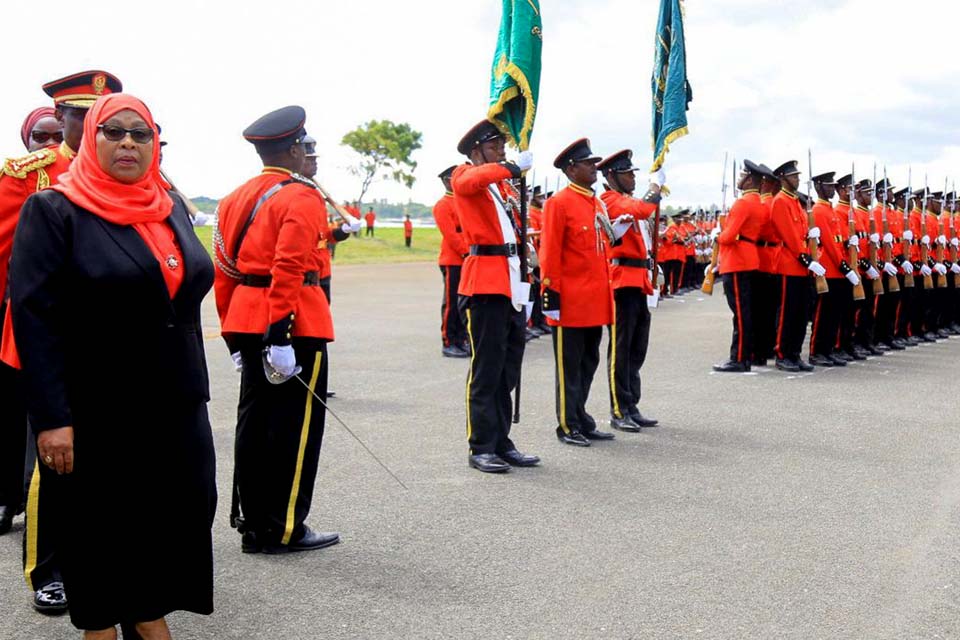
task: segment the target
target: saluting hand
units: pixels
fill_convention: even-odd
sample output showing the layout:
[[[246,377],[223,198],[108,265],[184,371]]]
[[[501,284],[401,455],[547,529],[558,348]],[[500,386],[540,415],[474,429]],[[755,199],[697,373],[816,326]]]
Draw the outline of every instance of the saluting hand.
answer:
[[[59,428],[42,431],[37,438],[38,455],[43,464],[54,470],[60,475],[72,473],[74,464],[73,444],[74,440],[74,433],[72,425]]]

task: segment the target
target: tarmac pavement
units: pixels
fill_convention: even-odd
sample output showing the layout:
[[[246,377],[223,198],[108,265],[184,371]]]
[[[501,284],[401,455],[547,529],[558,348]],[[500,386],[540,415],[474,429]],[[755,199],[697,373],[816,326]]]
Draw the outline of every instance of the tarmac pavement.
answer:
[[[238,377],[218,335],[211,297],[205,307],[220,499],[215,526],[216,612],[208,617],[177,613],[169,618],[174,637],[230,639],[585,638],[863,638],[867,639],[960,638],[960,426],[957,419],[959,338],[804,376],[761,369],[749,374],[713,374],[709,366],[726,358],[731,320],[721,292],[665,301],[653,316],[651,348],[643,373],[643,413],[659,418],[662,426],[583,449],[561,445],[555,438],[552,353],[549,336],[528,343],[523,375],[522,418],[512,434],[521,450],[541,455],[543,466],[491,477],[466,467],[464,389],[467,361],[440,357],[440,272],[434,264],[336,266],[332,288],[337,340],[330,348],[332,408],[409,488],[403,489],[329,416],[309,525],[342,533],[342,544],[320,551],[282,556],[241,555],[239,537],[228,525],[233,439]],[[20,570],[21,517],[10,534],[0,537],[0,639],[79,638],[66,617],[48,619],[34,612]],[[602,364],[587,407],[603,426],[608,413],[607,379]]]

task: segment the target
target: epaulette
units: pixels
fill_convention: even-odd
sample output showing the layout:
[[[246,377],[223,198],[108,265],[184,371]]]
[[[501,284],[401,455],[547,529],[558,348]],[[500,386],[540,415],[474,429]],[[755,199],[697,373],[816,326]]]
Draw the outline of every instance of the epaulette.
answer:
[[[17,158],[9,158],[5,160],[0,170],[0,174],[9,176],[20,179],[24,179],[31,172],[53,164],[57,158],[57,153],[55,149],[44,148],[30,153],[24,156]]]

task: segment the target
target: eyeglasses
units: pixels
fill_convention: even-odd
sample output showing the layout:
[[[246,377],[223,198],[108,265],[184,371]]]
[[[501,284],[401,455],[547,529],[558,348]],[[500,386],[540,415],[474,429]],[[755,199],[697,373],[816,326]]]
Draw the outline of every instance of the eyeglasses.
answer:
[[[141,144],[146,144],[153,140],[154,136],[154,129],[146,128],[135,128],[129,129],[113,125],[105,124],[101,124],[97,127],[108,141],[115,142],[121,141],[129,134],[134,143]]]
[[[63,131],[50,132],[42,131],[32,131],[30,136],[33,141],[42,144],[48,144],[51,140],[56,143],[63,143]]]

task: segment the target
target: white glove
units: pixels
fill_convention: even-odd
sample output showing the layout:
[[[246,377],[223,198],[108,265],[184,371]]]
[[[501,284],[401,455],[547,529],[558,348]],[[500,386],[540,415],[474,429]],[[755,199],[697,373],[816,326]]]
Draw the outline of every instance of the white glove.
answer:
[[[902,263],[901,268],[904,270],[905,274],[912,274],[914,271],[914,266],[910,261],[906,260]]]
[[[340,229],[345,233],[354,233],[359,232],[362,223],[358,220],[354,220],[353,222],[344,222]]]
[[[633,224],[634,220],[631,215],[626,214],[620,216],[613,221],[613,232],[616,239],[621,239]]]
[[[920,269],[920,272],[924,277],[932,275],[932,271],[928,265],[927,264],[923,264]]]
[[[960,238],[956,237],[955,237],[950,240],[950,244],[954,247],[960,247]]]
[[[696,249],[695,251],[695,255],[698,257],[702,257],[704,255],[704,251],[700,249]]]
[[[956,263],[953,263],[950,268],[951,271],[955,274],[960,274],[960,264]]]
[[[713,251],[712,247],[707,247],[704,251],[704,255],[708,256],[712,256]]]
[[[923,235],[921,239],[921,243],[928,246],[928,248],[930,243],[930,239],[929,235]]]
[[[854,286],[860,285],[860,279],[858,275],[854,270],[849,270],[845,275],[846,279]]]
[[[883,270],[890,276],[897,276],[897,269],[895,265],[889,262],[885,262],[883,266]]]
[[[908,230],[904,231],[903,236],[904,240],[910,241],[912,242],[914,238],[914,234],[911,230]]]
[[[533,156],[532,152],[528,150],[520,153],[516,163],[521,171],[526,171],[533,167]]]
[[[650,184],[655,184],[659,187],[661,187],[665,184],[666,180],[666,176],[662,167],[658,171],[650,174],[649,179]]]
[[[941,234],[937,239],[937,242],[942,246],[946,246],[947,244],[947,240],[946,236]]]
[[[555,310],[553,311],[543,311],[543,315],[548,318],[556,322],[559,322],[560,316],[560,310]]]
[[[859,248],[859,237],[856,235],[851,235],[848,240],[848,246],[856,248]]]
[[[947,271],[947,269],[945,265],[941,263],[936,263],[934,267],[937,272],[941,275],[946,275]]]
[[[241,354],[239,351],[232,353],[230,355],[233,361],[235,368],[236,372],[241,372],[243,368],[243,363]]]
[[[878,246],[880,245],[880,236],[878,233],[874,233],[869,236],[869,241]]]
[[[883,239],[883,243],[888,244],[892,244],[893,242],[893,237],[892,233],[889,232],[884,234]]]
[[[296,359],[293,347],[289,345],[283,346],[271,345],[268,350],[267,357],[268,362],[277,372],[286,377],[292,376],[296,368]]]
[[[818,261],[813,261],[808,265],[808,269],[816,276],[820,277],[825,275],[826,270]]]
[[[821,233],[819,227],[811,227],[808,232],[807,237],[809,239],[818,239],[821,237]]]
[[[880,274],[875,267],[871,265],[866,271],[866,276],[872,280],[875,280],[879,278]]]
[[[712,241],[716,241],[717,237],[720,235],[721,231],[720,227],[716,227],[710,232],[710,237]]]

